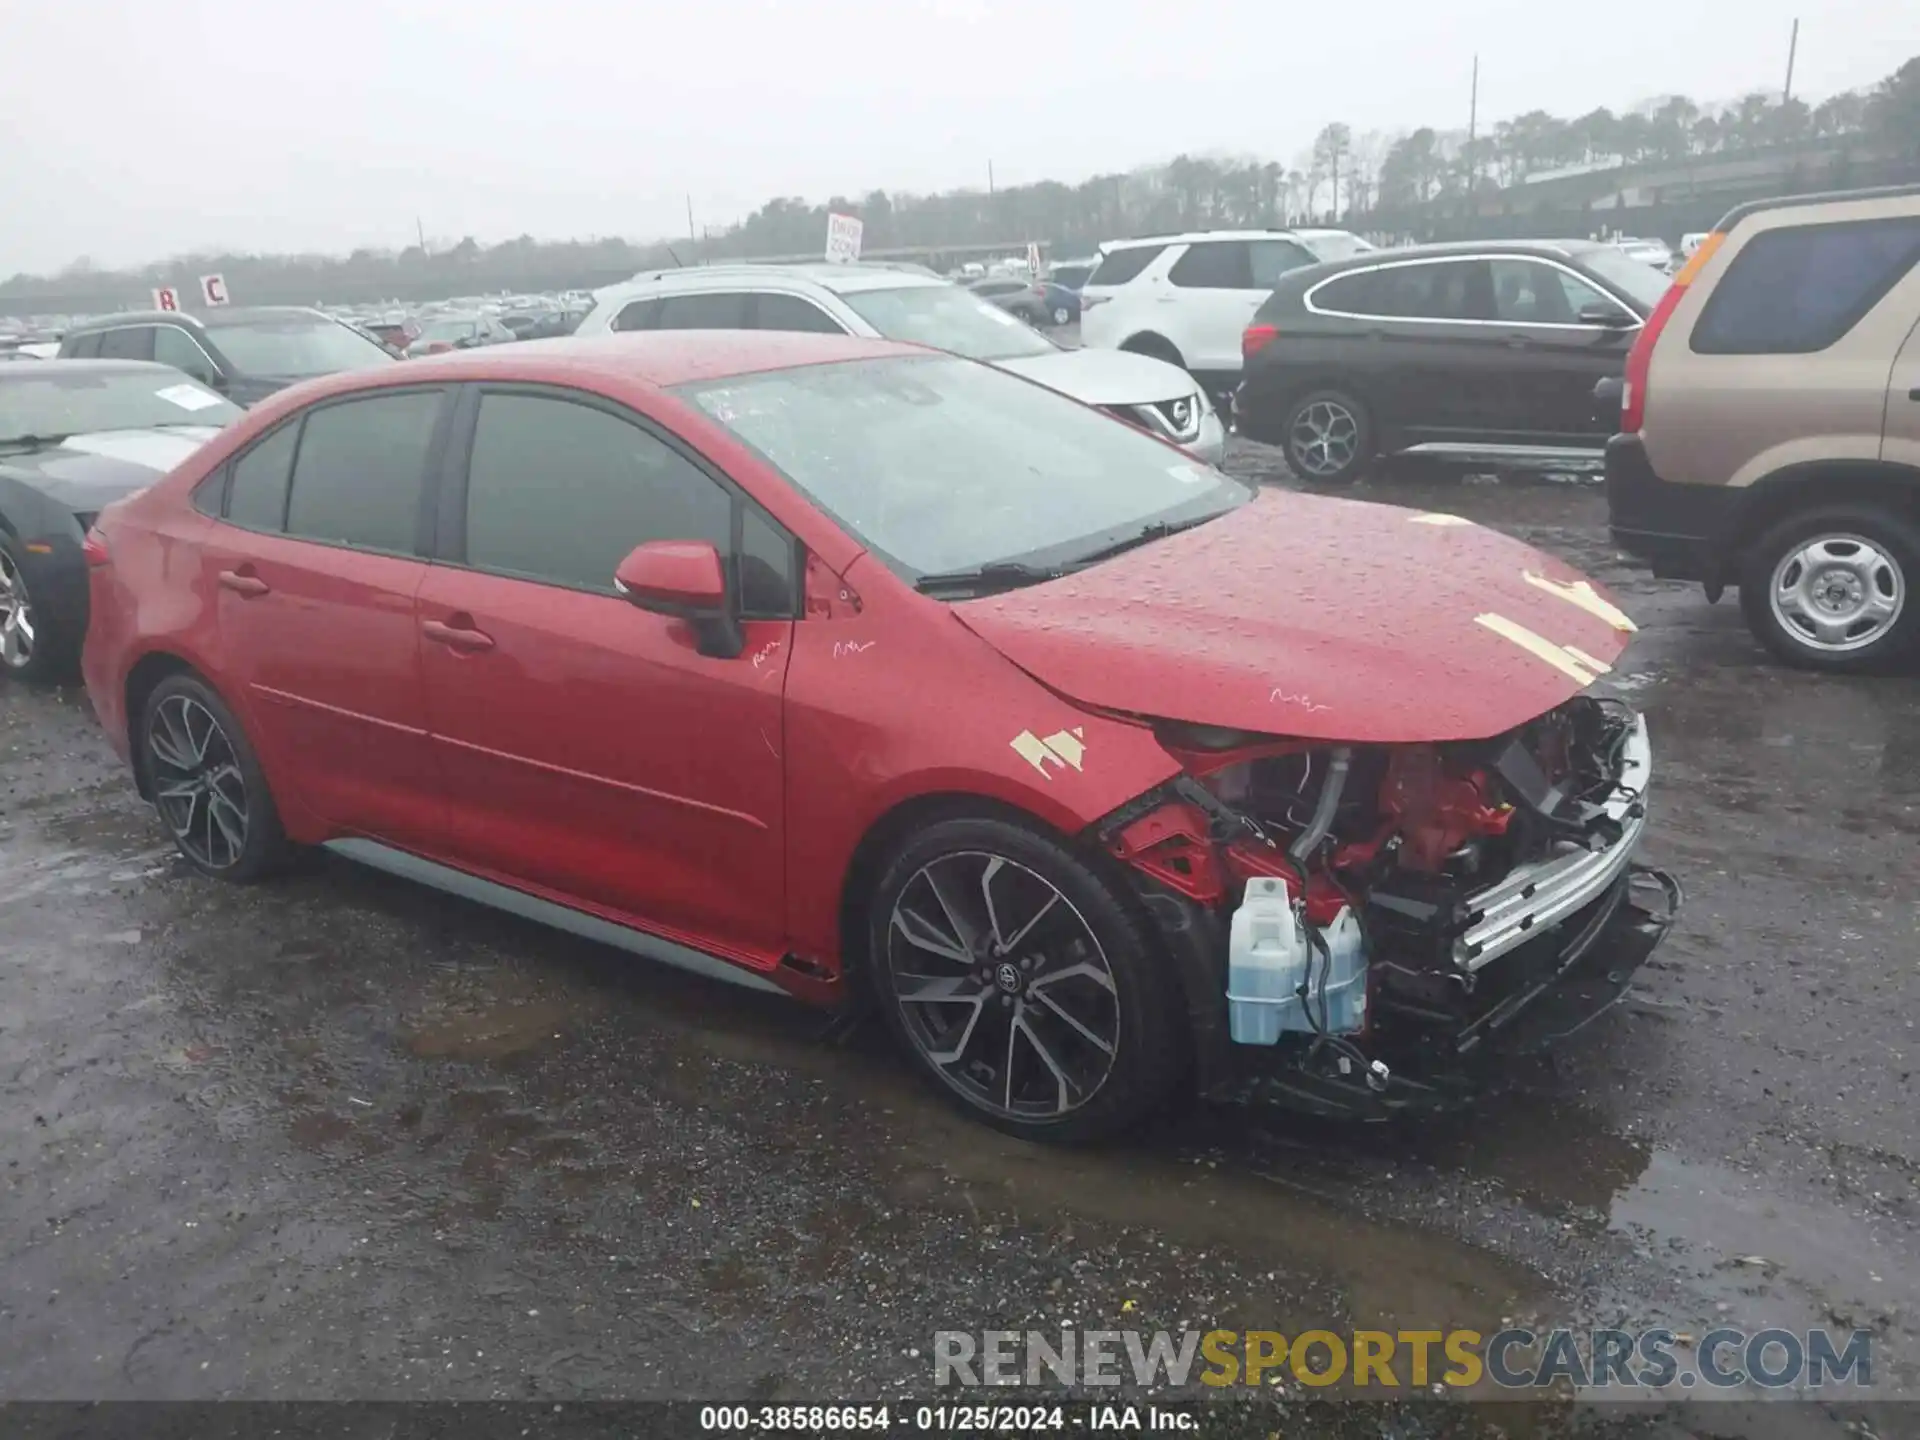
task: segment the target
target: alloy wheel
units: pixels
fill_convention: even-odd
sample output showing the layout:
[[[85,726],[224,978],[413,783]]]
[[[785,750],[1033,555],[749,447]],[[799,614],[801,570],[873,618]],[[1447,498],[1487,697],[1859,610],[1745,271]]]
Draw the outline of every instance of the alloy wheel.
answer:
[[[1340,473],[1353,463],[1359,442],[1360,429],[1358,420],[1348,408],[1337,401],[1322,399],[1303,407],[1294,417],[1288,436],[1288,452],[1295,466],[1312,476],[1325,477]]]
[[[198,863],[213,871],[229,869],[239,861],[247,843],[249,806],[246,782],[232,743],[211,710],[188,695],[169,695],[155,710],[148,727],[147,743],[153,771],[151,778],[157,808],[182,849]]]
[[[1837,654],[1860,650],[1880,639],[1898,623],[1906,604],[1905,581],[1901,566],[1889,550],[1856,534],[1834,533],[1810,537],[1791,550],[1775,566],[1769,591],[1773,617],[1783,630],[1808,647],[1824,653]]]
[[[0,548],[0,664],[11,670],[23,670],[32,662],[36,638],[35,617],[25,579],[12,555]]]
[[[1061,891],[1038,873],[1006,857],[976,850],[946,854],[918,869],[902,889],[891,914],[887,960],[893,992],[909,1038],[947,1083],[977,1107],[1014,1119],[1051,1119],[1078,1109],[1094,1098],[1110,1076],[1121,1040],[1117,984],[1105,953],[1087,921]]]

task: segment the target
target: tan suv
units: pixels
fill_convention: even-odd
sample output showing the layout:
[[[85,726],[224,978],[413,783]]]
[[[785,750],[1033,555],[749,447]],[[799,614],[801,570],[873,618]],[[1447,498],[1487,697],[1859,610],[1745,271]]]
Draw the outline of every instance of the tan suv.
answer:
[[[1738,207],[1704,240],[1645,324],[1626,361],[1621,430],[1607,445],[1606,476],[1613,539],[1622,549],[1649,562],[1657,576],[1703,581],[1710,600],[1736,585],[1750,629],[1778,656],[1792,663],[1842,672],[1876,667],[1920,653],[1920,337],[1920,185],[1758,202]]]

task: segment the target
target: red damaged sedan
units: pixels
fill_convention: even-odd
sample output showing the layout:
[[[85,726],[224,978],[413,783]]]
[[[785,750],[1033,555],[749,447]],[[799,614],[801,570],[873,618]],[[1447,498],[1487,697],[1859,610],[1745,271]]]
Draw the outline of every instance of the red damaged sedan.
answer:
[[[982,1120],[1036,1139],[1082,1139],[1126,1126],[1180,1090],[1260,1087],[1325,1112],[1371,1117],[1467,1095],[1499,1055],[1551,1042],[1615,1000],[1666,929],[1678,891],[1635,863],[1651,763],[1644,722],[1624,705],[1585,693],[1623,651],[1633,624],[1577,573],[1511,539],[1452,517],[1288,493],[1260,493],[1099,412],[991,367],[902,345],[809,334],[677,332],[531,343],[328,378],[273,396],[151,489],[107,508],[86,540],[93,609],[83,668],[94,708],[191,866],[225,880],[259,878],[294,845],[314,846],[677,965],[853,1014],[876,1008],[932,1081]]]

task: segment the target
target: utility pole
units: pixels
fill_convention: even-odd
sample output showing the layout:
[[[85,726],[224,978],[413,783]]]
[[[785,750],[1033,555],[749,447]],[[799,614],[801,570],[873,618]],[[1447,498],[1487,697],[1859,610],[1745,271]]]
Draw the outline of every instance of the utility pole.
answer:
[[[427,250],[422,220],[417,215],[416,220],[416,225],[419,247],[425,257]]]
[[[1792,100],[1794,70],[1797,53],[1797,43],[1799,24],[1797,17],[1792,22],[1785,83],[1783,91],[1783,104]]]
[[[987,163],[987,170],[989,185],[989,193],[990,197],[994,195],[995,191],[995,186],[993,166],[993,162],[989,159]]]
[[[694,218],[691,202],[690,192],[686,197],[686,207],[689,226],[689,239],[697,248],[699,241],[699,237],[695,227]]]
[[[1477,186],[1478,156],[1477,151],[1477,104],[1479,63],[1477,53],[1473,58],[1470,94],[1469,135],[1467,146],[1468,168],[1468,193],[1470,197]]]

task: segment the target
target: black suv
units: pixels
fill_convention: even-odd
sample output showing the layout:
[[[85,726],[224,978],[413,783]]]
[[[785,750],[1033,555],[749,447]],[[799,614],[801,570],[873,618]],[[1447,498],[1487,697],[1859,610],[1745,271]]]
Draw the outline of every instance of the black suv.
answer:
[[[99,317],[72,326],[63,337],[59,358],[145,360],[172,366],[242,405],[250,405],[283,387],[319,375],[396,363],[396,356],[366,334],[315,310],[297,307],[223,307],[196,314],[168,311],[133,312]]]
[[[1668,277],[1608,244],[1584,241],[1519,241],[1409,247],[1301,268],[1285,275],[1243,334],[1244,376],[1234,398],[1235,429],[1250,438],[1284,446],[1291,467],[1306,480],[1337,483],[1355,479],[1374,458],[1405,453],[1487,466],[1543,467],[1598,462],[1617,418],[1617,390],[1609,409],[1595,389],[1621,375],[1630,343],[1667,288]]]

